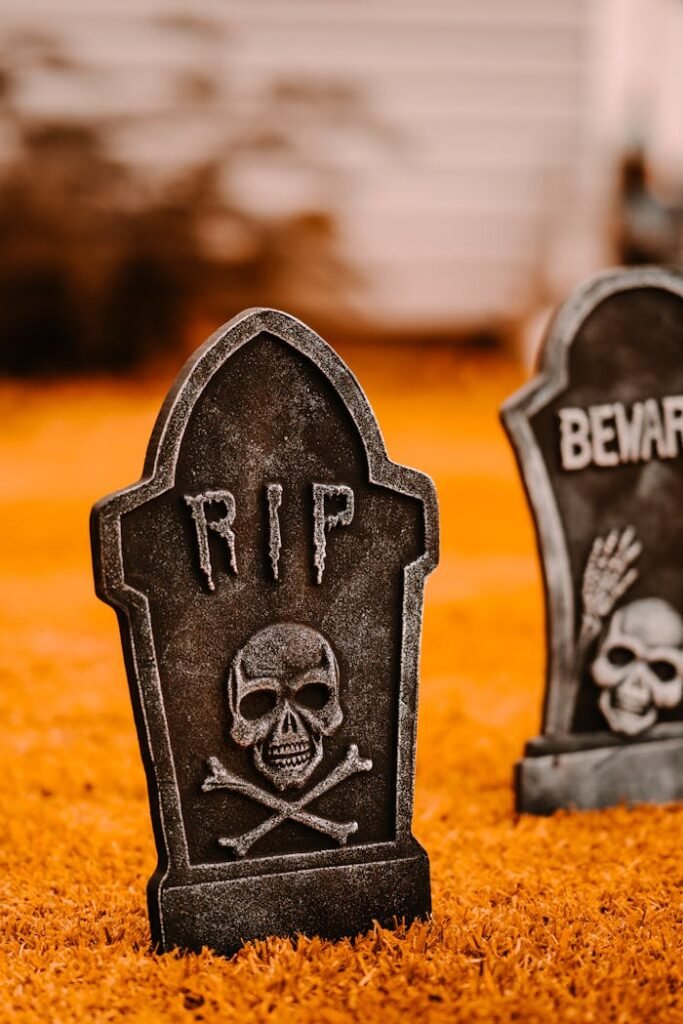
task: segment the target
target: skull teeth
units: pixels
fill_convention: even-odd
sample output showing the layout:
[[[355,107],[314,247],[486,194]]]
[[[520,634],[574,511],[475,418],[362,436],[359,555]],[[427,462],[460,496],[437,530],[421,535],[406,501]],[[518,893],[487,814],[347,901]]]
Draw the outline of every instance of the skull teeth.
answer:
[[[644,700],[632,695],[621,693],[617,690],[614,696],[614,706],[621,710],[638,715],[642,715],[649,709],[650,703],[649,696]]]
[[[310,744],[307,741],[287,744],[271,744],[268,749],[267,754],[267,759],[271,764],[275,764],[279,767],[291,767],[300,766],[308,762],[312,755]]]
[[[276,761],[277,767],[295,767],[305,765],[310,759],[309,753],[285,757],[279,757]]]

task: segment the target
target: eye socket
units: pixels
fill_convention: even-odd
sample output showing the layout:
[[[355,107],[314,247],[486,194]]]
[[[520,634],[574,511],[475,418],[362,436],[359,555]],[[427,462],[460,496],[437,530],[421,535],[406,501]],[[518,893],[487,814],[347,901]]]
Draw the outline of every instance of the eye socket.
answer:
[[[677,674],[676,666],[672,663],[665,660],[657,660],[649,663],[650,668],[660,681],[667,682],[672,681]]]
[[[273,711],[277,703],[277,695],[273,690],[267,689],[263,689],[250,692],[245,695],[240,702],[239,707],[239,714],[247,720],[254,721]]]
[[[328,687],[321,683],[308,683],[296,692],[295,697],[296,702],[301,705],[310,710],[321,710],[327,703],[330,697],[330,691]]]
[[[629,648],[622,646],[615,646],[607,653],[607,660],[613,665],[617,667],[625,666],[634,660],[634,654]]]

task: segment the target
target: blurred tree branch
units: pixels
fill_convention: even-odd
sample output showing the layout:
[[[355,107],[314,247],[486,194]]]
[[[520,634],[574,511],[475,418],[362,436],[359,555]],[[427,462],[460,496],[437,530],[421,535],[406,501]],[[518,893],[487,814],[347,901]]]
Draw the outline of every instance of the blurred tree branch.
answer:
[[[222,321],[242,307],[258,304],[284,305],[303,316],[343,307],[360,283],[340,252],[336,207],[347,184],[327,155],[325,142],[341,132],[361,132],[382,146],[388,141],[352,86],[345,82],[275,81],[262,88],[246,110],[235,101],[209,53],[197,68],[179,74],[175,82],[176,103],[154,117],[179,127],[188,116],[216,126],[212,152],[198,154],[185,169],[156,181],[116,152],[116,139],[122,130],[150,131],[149,114],[48,118],[28,115],[22,103],[22,87],[35,71],[85,83],[98,73],[41,33],[24,33],[5,42],[0,68],[0,126],[16,153],[0,165],[0,370],[12,373],[70,372],[82,369],[124,370],[158,351],[183,345],[194,317]],[[191,33],[205,48],[227,44],[205,19],[192,18],[192,24],[165,21],[159,30]],[[294,183],[293,193],[278,205],[268,184],[252,184],[262,171],[285,185]]]

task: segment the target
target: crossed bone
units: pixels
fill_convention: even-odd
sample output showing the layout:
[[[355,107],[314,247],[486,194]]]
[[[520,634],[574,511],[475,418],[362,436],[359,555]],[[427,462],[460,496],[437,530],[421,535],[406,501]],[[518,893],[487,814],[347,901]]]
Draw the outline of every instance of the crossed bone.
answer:
[[[253,844],[288,819],[301,823],[334,839],[341,845],[345,845],[349,836],[358,831],[357,821],[336,822],[303,810],[308,804],[330,790],[355,773],[372,770],[372,760],[360,758],[357,745],[351,744],[345,757],[326,777],[299,799],[291,802],[272,794],[228,771],[215,756],[207,761],[211,772],[202,785],[203,793],[218,789],[227,789],[254,800],[277,812],[253,829],[233,838],[219,838],[220,846],[231,848],[238,857],[244,857]]]

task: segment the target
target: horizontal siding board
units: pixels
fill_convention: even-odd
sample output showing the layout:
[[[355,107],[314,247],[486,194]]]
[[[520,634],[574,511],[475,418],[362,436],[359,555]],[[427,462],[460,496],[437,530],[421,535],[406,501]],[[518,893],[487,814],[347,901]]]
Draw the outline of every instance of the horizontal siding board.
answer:
[[[364,29],[367,25],[392,23],[407,27],[419,25],[475,25],[495,28],[552,26],[571,27],[581,22],[585,4],[572,0],[439,0],[418,5],[412,0],[394,0],[389,4],[384,0],[298,0],[285,3],[280,0],[203,0],[200,11],[188,11],[188,5],[161,0],[120,0],[114,5],[108,0],[45,0],[31,0],[31,14],[68,25],[71,20],[93,21],[106,26],[119,22],[136,23],[156,19],[160,25],[172,26],[176,20],[180,24],[190,16],[198,20],[212,18],[220,22],[247,21],[257,25],[279,23],[294,24],[303,28],[323,24],[351,24]],[[4,0],[3,11],[5,15],[26,19],[26,5],[22,0]]]
[[[29,27],[54,36],[82,70],[70,76],[40,72],[22,80],[18,103],[27,116],[94,118],[107,134],[113,151],[151,175],[166,176],[192,162],[222,153],[232,137],[262,127],[272,92],[284,84],[348,89],[349,112],[345,123],[304,100],[270,108],[290,130],[293,152],[281,158],[282,173],[297,179],[300,205],[333,207],[347,258],[366,282],[356,301],[364,315],[388,324],[467,322],[517,314],[530,302],[565,212],[572,205],[587,115],[590,9],[586,0],[357,0],[208,0],[194,8],[164,0],[42,0],[4,0],[3,28],[6,38]],[[266,155],[242,160],[235,186],[253,211],[268,207],[258,163],[275,159]],[[182,91],[182,78],[209,69],[220,91],[211,103],[194,101]]]

